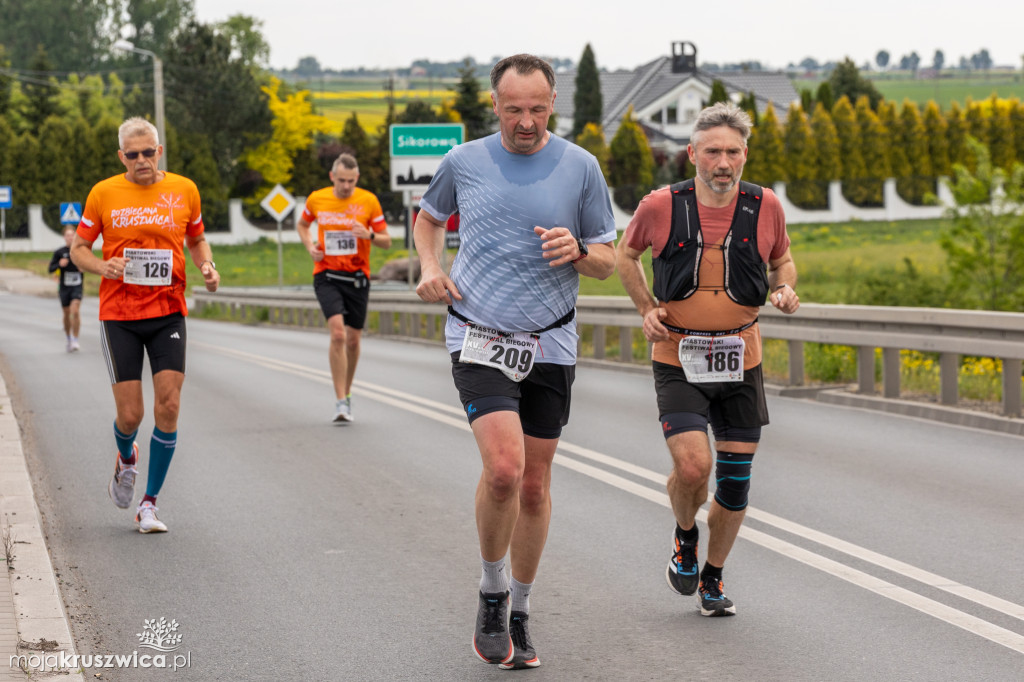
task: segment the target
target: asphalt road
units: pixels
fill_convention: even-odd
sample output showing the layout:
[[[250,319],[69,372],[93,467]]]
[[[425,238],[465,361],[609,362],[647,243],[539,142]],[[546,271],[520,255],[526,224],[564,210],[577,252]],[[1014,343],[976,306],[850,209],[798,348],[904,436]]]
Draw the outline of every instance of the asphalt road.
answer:
[[[81,353],[65,354],[56,300],[0,294],[0,362],[23,429],[24,445],[80,654],[132,654],[146,619],[176,619],[190,668],[172,671],[104,670],[104,680],[468,680],[528,676],[534,680],[1016,680],[1024,677],[1024,446],[1020,438],[805,401],[769,397],[772,418],[756,458],[748,521],[725,569],[726,593],[738,604],[736,618],[702,619],[692,598],[671,593],[664,580],[672,521],[663,487],[670,463],[658,425],[651,378],[647,375],[584,367],[577,372],[572,421],[564,433],[554,472],[554,519],[532,602],[531,624],[542,667],[514,674],[478,662],[470,649],[479,573],[472,499],[481,465],[451,382],[448,359],[442,347],[366,337],[354,395],[355,424],[334,427],[325,334],[190,320],[188,363],[177,452],[158,504],[169,534],[138,535],[129,511],[116,510],[105,493],[114,458],[112,398],[98,340],[95,300],[85,301]],[[142,494],[152,414],[140,429]]]

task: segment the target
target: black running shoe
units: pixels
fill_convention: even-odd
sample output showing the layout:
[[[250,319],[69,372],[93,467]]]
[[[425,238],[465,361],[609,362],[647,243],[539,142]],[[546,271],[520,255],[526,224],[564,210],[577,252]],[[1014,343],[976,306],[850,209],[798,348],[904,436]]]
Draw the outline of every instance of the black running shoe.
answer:
[[[702,578],[698,592],[698,599],[702,615],[711,617],[735,615],[736,611],[734,603],[723,594],[723,582],[717,578]]]
[[[513,658],[514,649],[509,630],[509,592],[500,593],[480,593],[478,612],[474,640],[474,650],[477,656],[486,663],[505,663]]]
[[[499,668],[507,670],[533,668],[541,665],[531,641],[528,626],[528,614],[517,611],[511,611],[509,629],[514,647],[514,653],[510,661],[500,663]]]
[[[698,549],[696,539],[692,544],[682,542],[676,533],[673,534],[674,549],[666,570],[666,579],[671,589],[675,592],[682,595],[692,595],[696,591],[698,583],[698,558],[697,553]]]

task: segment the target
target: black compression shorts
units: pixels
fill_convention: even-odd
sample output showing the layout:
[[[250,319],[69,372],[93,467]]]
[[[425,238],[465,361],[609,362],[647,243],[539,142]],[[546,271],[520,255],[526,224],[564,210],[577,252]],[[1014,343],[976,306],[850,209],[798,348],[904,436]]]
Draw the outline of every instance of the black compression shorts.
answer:
[[[180,312],[163,317],[132,321],[112,320],[101,321],[101,342],[112,384],[126,381],[141,380],[144,356],[148,355],[152,374],[168,369],[185,373],[186,341],[186,326],[184,317]]]
[[[520,382],[513,381],[496,368],[459,362],[460,352],[451,353],[453,378],[469,422],[490,412],[499,411],[513,411],[519,414],[524,434],[538,438],[551,439],[560,437],[562,427],[568,423],[571,400],[571,388],[575,375],[575,366],[538,363],[534,365],[529,375]]]

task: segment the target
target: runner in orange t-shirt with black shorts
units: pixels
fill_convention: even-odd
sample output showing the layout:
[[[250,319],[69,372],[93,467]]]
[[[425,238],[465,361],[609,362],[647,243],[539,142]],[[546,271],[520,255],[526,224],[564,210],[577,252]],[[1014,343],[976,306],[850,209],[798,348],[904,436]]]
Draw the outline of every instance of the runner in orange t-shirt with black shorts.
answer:
[[[100,294],[101,343],[110,375],[117,414],[113,429],[118,450],[114,474],[107,490],[116,507],[129,508],[133,501],[139,451],[135,439],[145,411],[141,381],[144,356],[148,355],[153,375],[155,424],[151,440],[146,493],[135,512],[140,533],[167,531],[167,526],[156,517],[156,497],[164,482],[176,444],[180,396],[184,379],[186,342],[185,263],[184,246],[203,276],[206,289],[216,291],[220,278],[205,238],[198,189],[190,179],[157,168],[163,152],[155,126],[139,117],[127,119],[119,128],[119,157],[127,172],[99,182],[91,189],[71,249],[71,259],[80,270],[102,276]],[[92,245],[102,236],[102,259],[93,254]]]
[[[329,175],[333,186],[311,192],[296,227],[299,236],[314,262],[314,289],[330,333],[329,361],[336,395],[334,422],[341,424],[352,421],[351,388],[360,351],[361,332],[366,320],[370,281],[369,257],[371,245],[388,250],[392,243],[379,201],[375,195],[356,186],[360,174],[356,158],[349,154],[341,154],[335,161]],[[314,221],[319,225],[316,239],[310,229]]]

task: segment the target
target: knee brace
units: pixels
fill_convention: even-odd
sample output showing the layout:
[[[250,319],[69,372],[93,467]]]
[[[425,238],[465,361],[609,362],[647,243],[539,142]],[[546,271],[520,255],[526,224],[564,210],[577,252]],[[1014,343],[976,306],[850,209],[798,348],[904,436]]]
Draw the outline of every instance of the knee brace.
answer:
[[[750,483],[753,453],[737,453],[718,451],[716,461],[716,485],[715,500],[726,509],[732,511],[739,511],[745,509],[748,503],[748,494]]]

